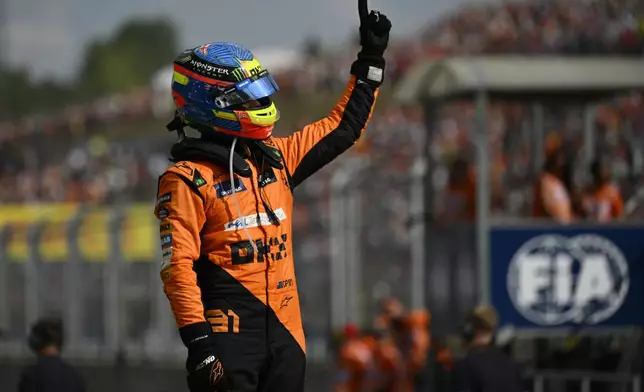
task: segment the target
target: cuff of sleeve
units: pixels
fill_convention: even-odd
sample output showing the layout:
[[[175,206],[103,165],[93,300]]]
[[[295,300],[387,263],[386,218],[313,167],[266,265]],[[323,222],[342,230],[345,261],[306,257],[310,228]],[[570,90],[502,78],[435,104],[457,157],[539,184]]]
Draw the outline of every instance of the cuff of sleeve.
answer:
[[[202,322],[189,325],[179,328],[179,333],[184,345],[187,347],[198,344],[208,344],[210,336],[211,330],[210,325],[206,322]]]
[[[368,83],[377,88],[381,85],[384,80],[385,62],[384,58],[377,56],[368,56],[360,54],[357,59],[353,64],[351,68],[351,74],[355,75],[358,79]]]

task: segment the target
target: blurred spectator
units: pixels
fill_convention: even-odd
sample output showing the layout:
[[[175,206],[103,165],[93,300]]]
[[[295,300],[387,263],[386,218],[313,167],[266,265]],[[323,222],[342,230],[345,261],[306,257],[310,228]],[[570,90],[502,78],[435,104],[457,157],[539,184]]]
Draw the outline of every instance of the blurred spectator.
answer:
[[[458,156],[450,166],[447,194],[444,198],[445,208],[445,214],[444,219],[448,221],[473,221],[476,216],[476,195],[475,174],[473,168],[464,158]]]
[[[605,222],[620,218],[623,213],[623,201],[621,197],[619,189],[610,181],[610,173],[606,161],[602,159],[597,159],[590,166],[590,171],[592,183],[585,192],[582,206],[585,219],[601,222]]]
[[[405,366],[405,362],[401,352],[391,331],[385,331],[378,334],[375,353],[375,358],[376,368],[379,375],[378,390],[384,392],[411,392],[413,388],[409,381]]]
[[[433,339],[431,347],[432,347],[431,353],[435,362],[432,374],[432,383],[437,390],[447,390],[451,387],[455,362],[454,356],[451,350],[446,345],[442,339]]]
[[[61,321],[56,319],[43,319],[36,322],[32,327],[28,341],[30,347],[37,356],[36,363],[26,368],[21,375],[18,388],[18,392],[85,392],[84,382],[78,373],[63,360],[60,355],[63,345],[63,326]]]
[[[467,346],[468,352],[465,358],[457,363],[455,373],[455,391],[460,392],[486,391],[505,392],[523,392],[521,373],[518,365],[493,345],[494,335],[497,327],[498,317],[494,309],[487,306],[478,306],[467,315],[463,331],[463,338]]]
[[[564,182],[565,167],[567,163],[565,154],[563,148],[559,148],[546,157],[546,160],[543,171],[537,180],[534,187],[533,206],[533,216],[537,218],[550,218],[562,223],[566,224],[571,222],[573,218],[571,196]]]
[[[344,341],[340,349],[338,359],[339,375],[335,389],[336,392],[354,392],[372,390],[375,385],[374,375],[375,371],[374,356],[375,347],[376,343],[374,338],[367,336],[362,336],[358,326],[349,323],[344,329]]]
[[[436,361],[440,369],[446,372],[450,372],[454,370],[455,362],[454,357],[452,352],[445,344],[442,340],[438,339],[434,340],[433,347],[436,357]]]
[[[430,348],[430,316],[426,309],[412,311],[407,317],[406,344],[407,349],[403,351],[406,360],[406,364],[409,380],[415,391],[419,391],[426,390],[429,382],[428,377],[427,361]]]
[[[404,320],[404,307],[398,299],[394,298],[386,298],[381,301],[380,308],[380,314],[376,318],[374,324],[374,329],[381,331],[390,331],[395,323],[401,324]]]

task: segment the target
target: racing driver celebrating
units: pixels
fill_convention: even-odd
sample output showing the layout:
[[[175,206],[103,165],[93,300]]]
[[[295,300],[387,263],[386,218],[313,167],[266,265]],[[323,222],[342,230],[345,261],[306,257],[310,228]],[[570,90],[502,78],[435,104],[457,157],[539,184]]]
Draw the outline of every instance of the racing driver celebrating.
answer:
[[[287,138],[272,137],[271,132],[280,115],[270,96],[279,91],[276,82],[247,49],[231,43],[212,43],[184,51],[174,61],[172,93],[178,111],[167,129],[179,132],[179,142],[172,147],[171,160],[175,163],[160,176],[155,214],[160,221],[162,256],[161,278],[183,342],[188,350],[187,369],[188,386],[192,392],[228,391],[304,391],[305,344],[292,256],[291,215],[293,211],[293,190],[306,179],[349,148],[357,141],[369,121],[383,77],[385,65],[383,55],[388,43],[391,24],[387,17],[377,11],[369,11],[365,0],[359,0],[361,50],[351,68],[351,76],[343,95],[328,117],[307,126]],[[185,126],[198,130],[200,138],[186,137]]]

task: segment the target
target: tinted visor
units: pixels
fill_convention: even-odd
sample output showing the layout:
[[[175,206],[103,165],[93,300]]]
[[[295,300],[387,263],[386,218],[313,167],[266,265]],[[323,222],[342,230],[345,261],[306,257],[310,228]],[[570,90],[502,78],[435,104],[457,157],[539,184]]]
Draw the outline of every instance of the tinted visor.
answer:
[[[233,87],[225,90],[219,95],[214,98],[215,104],[220,108],[226,108],[232,106],[239,105],[249,101],[262,99],[271,95],[280,90],[277,84],[271,75],[265,69],[258,74],[244,80],[238,83]]]

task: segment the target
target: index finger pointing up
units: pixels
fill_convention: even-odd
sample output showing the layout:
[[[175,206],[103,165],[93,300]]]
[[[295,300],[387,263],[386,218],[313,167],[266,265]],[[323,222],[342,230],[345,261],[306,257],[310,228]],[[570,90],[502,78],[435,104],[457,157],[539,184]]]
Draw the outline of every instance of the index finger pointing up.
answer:
[[[369,11],[368,7],[367,0],[358,0],[359,16],[361,21],[366,19],[369,15]]]

